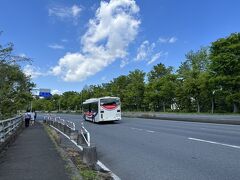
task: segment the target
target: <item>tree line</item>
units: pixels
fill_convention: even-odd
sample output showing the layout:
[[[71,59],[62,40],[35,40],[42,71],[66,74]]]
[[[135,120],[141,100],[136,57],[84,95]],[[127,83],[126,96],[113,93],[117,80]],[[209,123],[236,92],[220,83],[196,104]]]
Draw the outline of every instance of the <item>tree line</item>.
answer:
[[[206,112],[210,113],[217,112],[221,113],[230,112],[239,113],[240,99],[240,33],[233,33],[227,37],[218,39],[208,47],[203,47],[196,51],[191,51],[186,54],[184,60],[176,71],[172,66],[168,67],[161,63],[154,66],[151,71],[147,73],[138,69],[130,71],[128,75],[122,75],[114,79],[109,82],[98,85],[85,86],[81,92],[77,92],[71,91],[65,92],[61,95],[54,95],[49,99],[34,99],[34,109],[51,111],[54,110],[74,110],[81,111],[82,102],[89,98],[95,98],[105,96],[116,96],[121,98],[122,105],[122,109],[126,111],[158,111],[167,112],[171,111],[178,112]]]

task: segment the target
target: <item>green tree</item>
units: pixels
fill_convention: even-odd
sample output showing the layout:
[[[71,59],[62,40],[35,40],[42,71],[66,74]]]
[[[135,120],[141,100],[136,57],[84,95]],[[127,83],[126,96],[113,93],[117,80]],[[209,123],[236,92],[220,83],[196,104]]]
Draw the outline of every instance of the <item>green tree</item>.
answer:
[[[30,77],[27,77],[22,71],[19,65],[17,65],[18,62],[24,60],[28,60],[25,58],[23,58],[16,56],[13,55],[13,44],[9,44],[5,47],[1,45],[0,46],[0,119],[6,118],[15,115],[19,109],[24,109],[28,106],[31,99],[32,98],[29,90],[33,87],[34,87],[34,84],[30,82]]]
[[[138,110],[142,109],[144,93],[145,84],[144,83],[145,74],[143,71],[136,69],[138,70],[130,71],[130,72],[128,76],[128,80],[129,82],[128,84],[125,88],[125,96],[126,94],[125,100],[124,102],[126,107],[131,110]]]
[[[175,93],[175,89],[176,83],[175,85],[176,79],[176,75],[173,74],[173,69],[170,65],[170,67],[165,67],[165,65],[161,63],[155,66],[154,66],[152,70],[148,73],[148,83],[146,86],[146,91],[145,95],[146,101],[149,105],[151,110],[160,110],[161,106],[164,112],[166,111],[166,105],[170,106],[174,101]]]
[[[111,91],[113,96],[115,96],[120,97],[122,104],[122,109],[126,109],[127,108],[127,104],[125,102],[127,97],[126,94],[127,94],[126,92],[126,88],[130,82],[130,78],[129,80],[128,76],[122,75],[118,77],[113,79],[114,80],[110,82],[111,84]]]
[[[213,42],[210,48],[210,52],[211,66],[210,65],[211,73],[212,77],[213,77],[216,89],[224,91],[224,94],[226,94],[226,100],[231,103],[233,104],[233,112],[239,112],[240,100],[240,33],[234,33],[229,36],[225,38],[218,39],[217,41]]]
[[[171,67],[165,67],[165,65],[161,63],[160,63],[156,65],[155,65],[151,71],[147,74],[148,78],[149,83],[150,82],[156,79],[163,77],[172,73],[173,69],[173,67],[169,66]]]
[[[178,75],[182,82],[182,86],[178,88],[185,92],[180,94],[183,96],[179,98],[188,98],[187,102],[191,102],[191,104],[196,104],[197,112],[201,112],[201,107],[203,107],[203,102],[205,99],[204,95],[205,95],[209,94],[212,90],[210,88],[206,89],[204,85],[208,80],[204,74],[205,73],[207,73],[210,61],[209,58],[208,48],[201,48],[200,50],[196,52],[192,51],[186,54],[186,59],[180,66],[178,71]]]
[[[60,99],[61,107],[62,108],[66,110],[76,110],[80,109],[81,97],[79,93],[74,91],[67,91],[69,92],[64,92],[61,97]]]

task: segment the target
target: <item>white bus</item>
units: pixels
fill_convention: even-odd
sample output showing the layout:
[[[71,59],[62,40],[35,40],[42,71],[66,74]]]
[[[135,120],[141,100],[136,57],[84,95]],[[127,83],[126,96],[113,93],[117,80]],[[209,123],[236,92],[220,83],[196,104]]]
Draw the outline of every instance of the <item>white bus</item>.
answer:
[[[99,98],[95,98],[89,99],[84,102],[83,103],[83,116],[85,120],[96,122],[111,121],[117,121],[121,120],[121,111],[120,98],[116,97],[103,97]]]

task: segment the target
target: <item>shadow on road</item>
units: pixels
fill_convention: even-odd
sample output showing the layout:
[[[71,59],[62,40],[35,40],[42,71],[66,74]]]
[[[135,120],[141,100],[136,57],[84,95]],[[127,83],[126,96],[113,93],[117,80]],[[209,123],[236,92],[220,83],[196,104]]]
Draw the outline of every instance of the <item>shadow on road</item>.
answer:
[[[116,125],[122,123],[119,121],[104,121],[106,122],[101,122],[95,123],[93,124],[102,125]],[[89,123],[94,123],[92,122],[91,122]]]

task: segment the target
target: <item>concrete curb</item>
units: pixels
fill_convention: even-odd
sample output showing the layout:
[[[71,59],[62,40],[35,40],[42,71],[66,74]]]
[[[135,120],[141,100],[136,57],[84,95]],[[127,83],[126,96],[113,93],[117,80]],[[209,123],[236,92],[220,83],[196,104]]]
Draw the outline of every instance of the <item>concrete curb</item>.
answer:
[[[166,120],[177,121],[194,122],[206,123],[223,124],[236,125],[240,125],[240,118],[239,116],[239,120],[233,120],[222,117],[220,121],[220,119],[211,119],[214,117],[209,116],[209,118],[205,117],[199,117],[196,115],[193,117],[186,117],[188,116],[181,117],[171,116],[171,114],[168,115],[170,116],[167,116],[159,114],[149,114],[137,113],[135,112],[130,115],[129,113],[122,113],[123,118],[124,117],[137,118],[144,118],[160,120]]]

